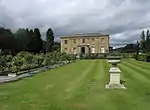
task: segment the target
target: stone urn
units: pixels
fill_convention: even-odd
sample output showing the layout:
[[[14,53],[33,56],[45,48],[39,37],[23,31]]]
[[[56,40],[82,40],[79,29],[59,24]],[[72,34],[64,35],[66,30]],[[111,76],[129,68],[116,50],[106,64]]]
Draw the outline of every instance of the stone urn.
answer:
[[[121,71],[117,66],[118,63],[121,63],[121,56],[108,56],[107,59],[108,59],[108,63],[112,64],[111,65],[111,67],[109,71],[110,77],[109,84],[106,84],[106,88],[125,88],[123,84],[120,84],[120,75]]]

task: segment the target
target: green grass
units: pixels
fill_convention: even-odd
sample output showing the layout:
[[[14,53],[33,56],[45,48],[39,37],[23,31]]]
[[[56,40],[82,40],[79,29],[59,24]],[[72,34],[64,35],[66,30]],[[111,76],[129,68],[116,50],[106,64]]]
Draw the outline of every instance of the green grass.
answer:
[[[33,77],[27,78],[20,81],[0,85],[0,110],[149,110],[150,108],[150,63],[141,62],[130,60],[125,60],[118,65],[122,72],[121,75],[121,79],[125,82],[124,85],[128,88],[125,90],[105,90],[105,84],[109,82],[109,75],[108,71],[110,67],[106,60],[81,60],[83,61],[78,61],[74,63],[39,74]]]

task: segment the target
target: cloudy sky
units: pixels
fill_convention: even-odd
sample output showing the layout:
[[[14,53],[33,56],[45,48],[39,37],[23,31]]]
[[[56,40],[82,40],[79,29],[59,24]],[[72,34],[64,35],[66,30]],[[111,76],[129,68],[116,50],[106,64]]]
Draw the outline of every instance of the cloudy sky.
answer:
[[[18,28],[32,28],[39,27],[42,33],[46,31],[50,27],[52,28],[55,34],[56,40],[58,40],[60,36],[68,35],[72,34],[81,33],[104,33],[109,34],[111,39],[111,43],[124,43],[129,42],[127,43],[133,42],[139,39],[142,30],[150,28],[150,0],[0,0],[0,27],[10,28],[14,30]]]

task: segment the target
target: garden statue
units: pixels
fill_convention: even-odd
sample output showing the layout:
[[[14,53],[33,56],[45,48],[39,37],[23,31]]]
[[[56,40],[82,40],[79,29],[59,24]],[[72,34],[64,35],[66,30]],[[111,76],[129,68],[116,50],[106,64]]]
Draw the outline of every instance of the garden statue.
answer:
[[[120,59],[122,58],[119,56],[109,56],[107,57],[108,59],[108,63],[110,63],[112,65],[109,71],[110,75],[110,79],[109,84],[106,84],[106,88],[121,88],[125,89],[125,86],[124,85],[120,83],[120,75],[121,71],[120,70],[117,66],[117,64],[121,62]]]

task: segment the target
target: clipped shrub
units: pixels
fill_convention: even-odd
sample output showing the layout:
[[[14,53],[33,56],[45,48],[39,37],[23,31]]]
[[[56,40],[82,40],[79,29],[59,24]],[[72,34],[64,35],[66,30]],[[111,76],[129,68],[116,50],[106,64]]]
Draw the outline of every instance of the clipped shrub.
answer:
[[[37,67],[42,67],[43,65],[42,66],[44,59],[44,55],[42,54],[37,54],[33,56],[33,61],[35,62],[32,62],[36,64],[34,65]]]
[[[149,62],[150,62],[150,56],[149,54],[146,58],[146,61]]]
[[[21,72],[21,68],[23,64],[23,57],[21,57],[18,55],[14,57],[13,58],[11,62],[11,69],[12,73],[16,73],[17,74],[20,70]]]
[[[0,56],[0,71],[3,72],[4,72],[7,67],[7,63],[6,56]]]
[[[146,59],[147,55],[145,54],[141,54],[138,56],[138,60],[142,61],[146,61]]]

